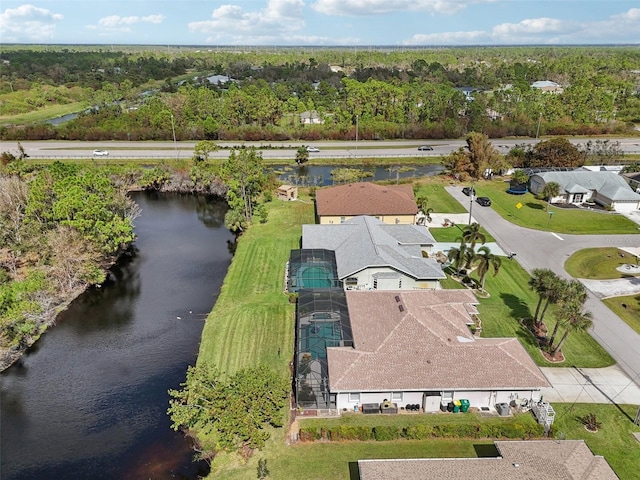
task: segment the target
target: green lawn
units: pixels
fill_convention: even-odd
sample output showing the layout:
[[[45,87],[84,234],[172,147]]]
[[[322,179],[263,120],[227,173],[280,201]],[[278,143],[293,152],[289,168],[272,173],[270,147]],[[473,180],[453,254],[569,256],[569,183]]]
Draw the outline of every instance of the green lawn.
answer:
[[[272,365],[288,375],[288,364],[293,355],[294,333],[294,306],[288,302],[288,297],[283,293],[285,264],[289,259],[290,250],[300,248],[301,224],[314,222],[314,212],[312,203],[274,201],[268,205],[269,216],[266,224],[252,226],[241,238],[218,299],[204,326],[198,361],[215,364],[223,372],[232,373],[241,368],[263,364]]]
[[[255,478],[259,459],[266,459],[271,478],[286,478],[306,480],[351,480],[350,470],[359,459],[391,458],[472,458],[479,456],[475,447],[486,448],[494,444],[492,439],[458,439],[402,440],[382,442],[328,442],[300,443],[290,446],[286,445],[283,431],[279,430],[263,451],[257,453],[244,464],[236,457],[226,456],[224,462],[214,461],[216,478],[235,480]],[[637,472],[640,467],[640,444],[631,436],[631,432],[639,432],[640,428],[631,423],[638,406],[628,405],[621,406],[594,404],[554,404],[556,415],[553,431],[554,438],[583,439],[595,454],[604,456],[621,480],[637,479]],[[313,424],[326,425],[337,422],[373,425],[394,424],[401,426],[419,422],[439,423],[443,421],[461,423],[469,421],[491,421],[507,422],[512,420],[498,417],[488,418],[477,417],[472,414],[454,415],[386,415],[348,416],[344,420],[321,419],[303,419],[301,425]],[[585,430],[579,418],[593,411],[603,426],[596,434]]]
[[[633,295],[629,296],[623,296],[604,299],[603,302],[617,315],[639,334],[640,334],[640,295]]]
[[[460,242],[462,232],[459,228],[464,228],[464,226],[458,228],[455,226],[451,227],[445,227],[429,228],[429,231],[437,242],[446,243],[455,243]],[[481,226],[481,232],[486,236],[486,242],[495,242],[495,239]],[[482,245],[478,243],[476,246],[476,250]]]
[[[525,227],[540,230],[571,234],[619,234],[640,233],[639,226],[622,215],[596,212],[579,209],[564,209],[550,206],[551,216],[546,210],[546,202],[535,198],[531,193],[520,195],[513,195],[506,193],[509,184],[501,180],[483,181],[475,184],[476,191],[479,196],[489,196],[492,201],[492,208],[504,218],[513,223]],[[521,209],[516,208],[517,203],[522,205]]]
[[[491,273],[487,275],[485,288],[490,294],[490,298],[480,298],[479,310],[483,328],[482,337],[518,337],[536,363],[541,366],[556,366],[561,367],[574,366],[586,368],[612,366],[615,362],[605,350],[586,332],[575,332],[570,334],[563,348],[565,362],[552,364],[546,361],[540,352],[532,335],[527,328],[520,324],[519,320],[523,318],[530,318],[535,310],[538,297],[528,286],[529,274],[515,261],[503,260],[501,268],[498,275],[494,277]],[[550,330],[555,324],[554,309],[550,308],[545,317],[545,322]]]
[[[418,186],[418,191],[415,196],[418,197],[423,196],[428,199],[428,208],[432,208],[435,213],[466,213],[465,208],[446,191],[445,187],[449,185],[447,178],[442,176],[436,176],[434,177],[427,177],[416,182]]]
[[[637,411],[637,405],[575,404],[553,404],[556,414],[553,429],[556,438],[562,433],[561,437],[569,439],[584,439],[594,454],[604,456],[621,480],[638,478],[638,473],[640,469],[640,443],[633,438],[630,432],[640,432],[640,427],[634,425],[633,420]],[[579,419],[589,413],[595,413],[598,420],[603,425],[597,433],[591,433],[585,430]]]
[[[606,248],[590,248],[581,250],[576,252],[569,257],[565,263],[564,268],[570,275],[576,278],[595,279],[615,279],[627,276],[622,272],[617,271],[616,268],[626,264],[636,264],[636,257],[615,247],[608,247]]]

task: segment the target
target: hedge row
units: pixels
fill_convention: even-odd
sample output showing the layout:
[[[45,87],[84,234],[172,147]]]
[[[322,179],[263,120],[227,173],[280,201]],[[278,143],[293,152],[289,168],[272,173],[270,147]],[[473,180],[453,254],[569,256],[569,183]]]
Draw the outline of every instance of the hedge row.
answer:
[[[369,440],[384,441],[403,439],[421,440],[433,438],[493,438],[528,439],[542,437],[545,431],[541,425],[528,422],[511,422],[502,424],[473,423],[453,424],[418,424],[405,427],[393,426],[377,426],[373,427],[365,426],[344,425],[326,428],[310,427],[300,427],[299,436],[301,441],[327,440],[331,441],[350,440],[356,440],[365,441]]]

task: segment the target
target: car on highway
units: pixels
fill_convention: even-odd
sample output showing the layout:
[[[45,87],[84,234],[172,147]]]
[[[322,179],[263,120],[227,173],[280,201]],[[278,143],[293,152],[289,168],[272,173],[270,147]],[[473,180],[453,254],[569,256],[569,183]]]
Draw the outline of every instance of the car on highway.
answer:
[[[320,152],[320,149],[316,147],[311,146],[307,146],[306,148],[307,152],[314,153]]]
[[[462,190],[463,193],[468,196],[475,195],[475,191],[473,187],[464,187]]]
[[[421,145],[423,146],[419,146],[418,149],[420,151],[432,151],[433,149],[433,147],[428,145]]]
[[[93,156],[96,157],[107,157],[109,156],[109,152],[105,150],[100,150],[98,149],[93,151]]]
[[[480,196],[482,197],[476,197],[476,201],[479,205],[487,207],[491,206],[491,201],[489,197]]]

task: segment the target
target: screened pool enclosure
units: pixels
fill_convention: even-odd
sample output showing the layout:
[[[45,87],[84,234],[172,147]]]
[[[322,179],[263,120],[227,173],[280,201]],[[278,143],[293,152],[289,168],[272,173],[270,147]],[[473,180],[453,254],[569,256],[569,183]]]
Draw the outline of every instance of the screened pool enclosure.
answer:
[[[329,375],[327,361],[327,347],[346,346],[353,346],[353,339],[344,290],[340,288],[331,289],[303,289],[299,291],[296,326],[295,379],[295,392],[297,406],[308,409],[328,409],[336,407],[335,395],[329,393]]]
[[[293,293],[297,292],[302,289],[341,288],[342,284],[338,278],[334,251],[322,249],[301,249],[291,251],[288,267],[287,288],[288,292]]]

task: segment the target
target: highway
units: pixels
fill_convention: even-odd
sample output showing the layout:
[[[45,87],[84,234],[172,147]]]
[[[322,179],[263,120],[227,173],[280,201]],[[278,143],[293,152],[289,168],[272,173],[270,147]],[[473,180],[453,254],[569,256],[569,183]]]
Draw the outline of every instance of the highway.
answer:
[[[263,158],[289,160],[295,158],[297,148],[302,145],[313,145],[321,151],[309,154],[311,159],[318,158],[336,159],[406,157],[437,157],[448,154],[465,145],[464,140],[395,140],[393,141],[346,141],[333,142],[327,141],[311,142],[216,142],[222,149],[211,154],[209,158],[226,158],[229,154],[229,148],[236,146],[254,146],[262,151]],[[192,158],[196,142],[146,141],[121,142],[39,141],[20,141],[28,156],[35,159],[61,159],[92,158],[92,151],[97,149],[109,151],[109,158],[118,159]],[[499,152],[505,154],[514,146],[520,144],[534,144],[541,140],[531,139],[496,139],[493,143]],[[616,138],[623,152],[640,154],[640,138]],[[3,141],[0,151],[7,151],[18,154],[17,141]],[[594,141],[598,138],[571,138],[571,142],[577,145],[583,145],[590,140]],[[417,150],[420,145],[430,145],[434,150],[426,151]]]

